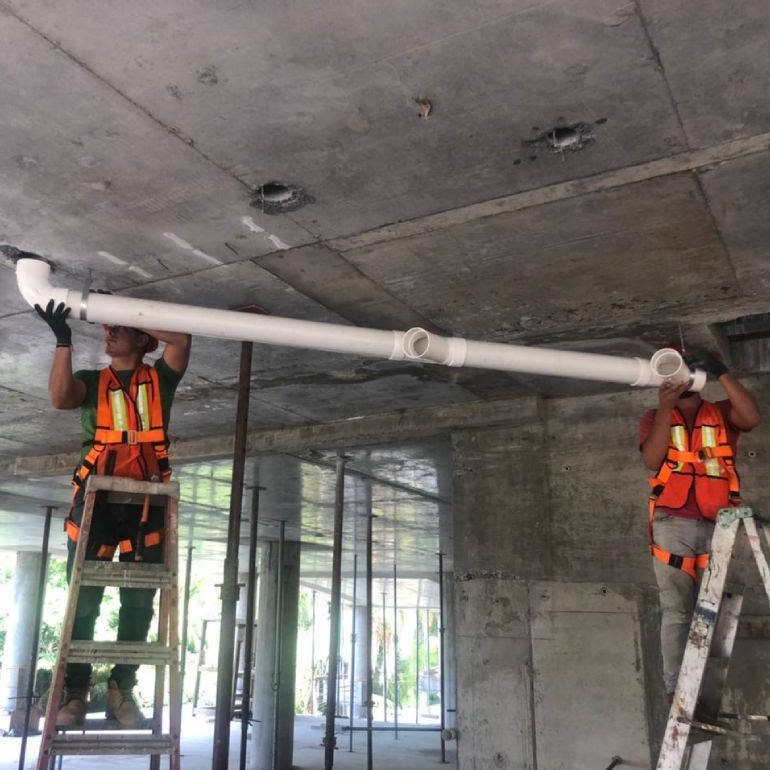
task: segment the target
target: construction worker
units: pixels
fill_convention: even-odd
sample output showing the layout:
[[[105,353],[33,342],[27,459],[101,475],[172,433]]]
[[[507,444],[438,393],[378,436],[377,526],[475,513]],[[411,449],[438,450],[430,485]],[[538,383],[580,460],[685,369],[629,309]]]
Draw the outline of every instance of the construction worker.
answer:
[[[170,476],[166,437],[171,405],[176,388],[188,365],[191,343],[189,335],[110,325],[103,326],[105,350],[111,365],[103,370],[77,370],[73,375],[71,331],[66,321],[71,309],[51,300],[45,309],[36,304],[35,309],[56,336],[56,347],[49,379],[49,392],[55,409],[80,409],[83,437],[82,458],[74,476],[75,493],[67,521],[68,541],[67,575],[70,579],[84,502],[85,481],[89,473],[123,476],[141,480],[166,481]],[[148,520],[140,525],[143,506],[100,502],[97,495],[86,558],[111,560],[117,546],[120,550],[120,561],[134,561],[140,530],[146,533],[141,547],[144,562],[162,563],[163,507],[150,507]],[[136,683],[136,665],[114,665],[108,684],[106,718],[116,719],[122,728],[135,728],[144,725],[144,717],[134,699],[133,690]],[[121,588],[117,637],[118,641],[145,641],[152,621],[155,589]],[[69,728],[83,723],[88,706],[91,664],[68,664],[65,677],[66,694],[56,725]],[[72,639],[92,640],[104,589],[84,586],[80,590]],[[152,367],[143,362],[143,357],[157,348],[159,340],[166,344],[161,358]]]
[[[739,433],[754,429],[760,422],[760,414],[756,401],[746,388],[731,375],[722,361],[709,353],[685,355],[685,361],[691,369],[700,369],[718,381],[727,398],[714,403],[703,400],[699,394],[688,390],[688,384],[665,383],[660,387],[658,408],[643,414],[639,431],[639,447],[646,467],[656,474],[649,479],[651,490],[649,506],[651,546],[655,574],[660,594],[661,616],[661,640],[664,686],[669,701],[673,697],[697,595],[699,579],[708,561],[708,553],[716,515],[719,509],[740,503],[740,488],[735,462]]]

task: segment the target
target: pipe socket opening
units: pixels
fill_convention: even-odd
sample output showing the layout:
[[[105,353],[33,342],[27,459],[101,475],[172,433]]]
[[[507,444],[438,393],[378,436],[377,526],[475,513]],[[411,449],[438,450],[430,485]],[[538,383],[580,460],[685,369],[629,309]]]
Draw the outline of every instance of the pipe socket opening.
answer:
[[[420,327],[410,329],[404,334],[403,343],[404,352],[407,357],[413,359],[422,359],[427,353],[430,346],[430,334]]]
[[[654,373],[665,380],[676,380],[683,381],[689,378],[689,370],[679,352],[670,348],[665,348],[656,352],[652,357],[650,361],[650,365]]]

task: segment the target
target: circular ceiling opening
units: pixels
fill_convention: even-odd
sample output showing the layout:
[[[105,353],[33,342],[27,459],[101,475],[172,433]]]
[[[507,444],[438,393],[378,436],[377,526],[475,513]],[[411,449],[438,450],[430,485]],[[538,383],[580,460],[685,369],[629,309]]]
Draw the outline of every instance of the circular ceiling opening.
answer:
[[[309,203],[314,202],[314,197],[310,196],[299,186],[276,181],[271,181],[256,188],[252,193],[250,205],[266,214],[280,214],[298,209]]]

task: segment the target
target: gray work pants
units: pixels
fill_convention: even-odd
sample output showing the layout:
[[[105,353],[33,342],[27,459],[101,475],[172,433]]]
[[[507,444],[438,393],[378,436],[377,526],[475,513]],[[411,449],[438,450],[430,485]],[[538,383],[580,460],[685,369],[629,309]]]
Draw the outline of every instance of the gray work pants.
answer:
[[[684,571],[667,565],[653,556],[654,569],[659,589],[661,610],[661,645],[665,691],[669,694],[674,694],[700,582],[701,570],[697,581]],[[654,542],[665,551],[682,556],[692,556],[708,552],[715,523],[704,519],[696,520],[656,513],[653,528]]]

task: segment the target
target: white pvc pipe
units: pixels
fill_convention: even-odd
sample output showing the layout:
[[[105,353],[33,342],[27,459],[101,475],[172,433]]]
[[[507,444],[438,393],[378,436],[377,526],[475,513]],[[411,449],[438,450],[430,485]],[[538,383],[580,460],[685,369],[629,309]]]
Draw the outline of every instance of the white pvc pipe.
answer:
[[[702,390],[707,376],[701,371],[691,372],[676,351],[669,349],[660,350],[650,360],[514,345],[473,341],[460,338],[446,338],[416,327],[405,332],[379,330],[335,324],[329,324],[94,293],[89,293],[53,287],[50,282],[50,265],[42,259],[20,258],[16,267],[19,288],[27,303],[44,307],[51,298],[72,308],[72,316],[92,322],[177,332],[213,337],[320,350],[395,360],[413,360],[451,366],[465,366],[533,374],[622,383],[634,386],[656,387],[665,381],[680,382],[690,381],[690,390]]]

